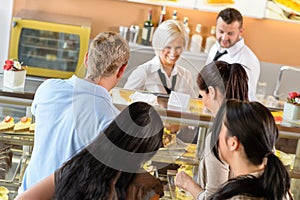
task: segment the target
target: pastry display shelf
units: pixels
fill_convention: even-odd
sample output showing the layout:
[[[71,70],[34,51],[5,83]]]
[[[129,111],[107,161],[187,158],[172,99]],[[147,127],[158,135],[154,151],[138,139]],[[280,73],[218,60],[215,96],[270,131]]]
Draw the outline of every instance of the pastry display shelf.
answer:
[[[28,163],[30,159],[31,151],[34,144],[34,133],[29,131],[15,131],[11,128],[12,129],[0,130],[0,143],[10,147],[13,153],[12,167],[10,169],[7,173],[4,179],[0,179],[0,185],[5,187],[9,189],[10,193],[10,199],[13,199],[16,195],[22,179],[25,170]],[[38,87],[45,79],[40,78],[36,77],[26,77],[25,83],[25,87],[21,89],[17,89],[13,90],[8,88],[3,88],[3,76],[4,75],[0,74],[0,113],[1,121],[5,116],[9,115],[14,118],[15,125],[23,116],[32,117],[30,110],[31,104],[34,97],[35,92]]]
[[[28,43],[19,44],[23,47],[26,47],[35,49],[40,50],[48,50],[54,52],[52,51],[58,52],[56,51],[69,52],[77,53],[78,51],[79,50],[67,49],[60,49],[56,47],[52,47],[48,45],[49,46],[45,46],[42,44],[36,44]]]
[[[21,151],[20,150],[11,148],[13,153],[12,161],[12,165],[8,172],[6,174],[4,179],[0,179],[0,185],[6,187],[9,191],[9,199],[13,199],[17,196],[18,190],[19,186],[20,187],[23,176],[24,173],[27,165],[30,159],[30,154],[25,154]]]
[[[67,58],[58,58],[53,54],[49,54],[41,56],[37,55],[30,55],[30,57],[38,59],[47,60],[57,61],[66,62],[74,62],[75,64],[76,60],[75,59]],[[20,54],[23,56],[25,56],[25,54]]]
[[[23,145],[29,146],[33,146],[34,142],[34,133],[29,131],[22,131],[4,130],[0,130],[0,142],[5,142],[5,144],[12,145],[16,145],[25,146]]]

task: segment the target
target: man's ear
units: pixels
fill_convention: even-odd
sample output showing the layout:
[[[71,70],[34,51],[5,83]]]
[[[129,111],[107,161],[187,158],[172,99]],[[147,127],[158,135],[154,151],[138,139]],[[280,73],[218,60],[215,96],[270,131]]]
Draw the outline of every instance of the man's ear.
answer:
[[[244,30],[244,28],[240,28],[240,32],[239,35],[241,36],[243,34]]]
[[[117,78],[120,79],[123,75],[125,71],[127,64],[127,63],[123,65],[119,68],[119,69],[117,73]]]

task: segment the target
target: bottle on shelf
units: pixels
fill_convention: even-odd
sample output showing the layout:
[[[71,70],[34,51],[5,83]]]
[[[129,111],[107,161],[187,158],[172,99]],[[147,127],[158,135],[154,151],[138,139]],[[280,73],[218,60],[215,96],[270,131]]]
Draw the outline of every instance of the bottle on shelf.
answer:
[[[166,10],[166,6],[162,6],[162,11],[161,9],[160,17],[158,25],[159,25],[165,20]]]
[[[184,27],[187,34],[186,35],[186,44],[185,49],[188,50],[189,48],[190,33],[190,29],[188,25],[188,17],[184,17],[183,22]]]
[[[126,41],[127,39],[127,37],[128,27],[124,26],[119,26],[119,33]]]
[[[191,52],[198,52],[198,53],[202,51],[202,44],[203,38],[201,34],[201,26],[202,28],[201,24],[197,24],[196,27],[195,33],[193,34],[191,38],[190,49]]]
[[[152,19],[152,9],[150,9],[148,13],[148,18],[144,23],[144,25],[142,33],[142,44],[148,46],[150,46],[152,41],[153,31],[154,33],[154,27]]]
[[[172,18],[173,20],[177,20],[177,10],[174,10],[173,13]]]
[[[213,26],[211,27],[210,36],[209,35],[206,39],[205,48],[205,53],[208,53],[213,45],[216,41],[216,35],[215,37],[216,32],[216,28],[217,27]]]
[[[129,31],[129,43],[133,44],[137,44],[138,40],[139,31],[140,27],[137,25],[131,25]]]

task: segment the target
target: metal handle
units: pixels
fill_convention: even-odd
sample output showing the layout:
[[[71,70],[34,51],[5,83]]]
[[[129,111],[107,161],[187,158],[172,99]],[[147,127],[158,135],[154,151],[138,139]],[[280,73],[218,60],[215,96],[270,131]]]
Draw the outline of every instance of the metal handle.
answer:
[[[287,66],[282,66],[280,69],[280,71],[276,85],[274,92],[273,91],[273,96],[278,100],[279,100],[279,96],[278,92],[281,82],[283,72],[287,70],[288,71],[295,71],[300,72],[300,68],[298,68]]]

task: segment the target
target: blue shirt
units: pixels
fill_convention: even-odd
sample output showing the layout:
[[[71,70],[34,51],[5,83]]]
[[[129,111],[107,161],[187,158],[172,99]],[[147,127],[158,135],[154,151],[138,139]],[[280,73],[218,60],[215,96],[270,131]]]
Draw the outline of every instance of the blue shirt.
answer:
[[[67,80],[55,79],[50,79],[45,81],[38,89],[36,93],[31,107],[32,113],[36,118],[36,122],[34,141],[34,146],[30,162],[25,172],[19,193],[21,193],[51,174],[57,169],[66,161],[88,144],[112,121],[119,112],[114,106],[110,95],[106,89],[100,86],[74,76]]]

